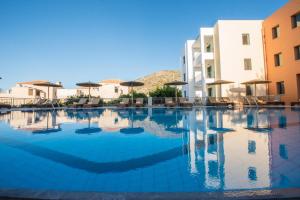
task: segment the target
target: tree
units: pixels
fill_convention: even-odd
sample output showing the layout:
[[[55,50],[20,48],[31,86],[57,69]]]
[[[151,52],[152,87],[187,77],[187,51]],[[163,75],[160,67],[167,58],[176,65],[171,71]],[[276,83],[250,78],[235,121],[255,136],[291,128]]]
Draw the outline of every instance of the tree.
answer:
[[[143,93],[138,93],[135,91],[133,91],[133,98],[147,98],[147,95]],[[131,98],[132,97],[132,93],[128,93],[130,94],[120,95],[119,99],[120,98]]]
[[[163,88],[155,88],[157,89],[149,93],[149,96],[152,97],[175,97],[175,90],[177,93],[177,97],[181,97],[182,96],[181,91],[174,87],[166,86],[161,87]]]

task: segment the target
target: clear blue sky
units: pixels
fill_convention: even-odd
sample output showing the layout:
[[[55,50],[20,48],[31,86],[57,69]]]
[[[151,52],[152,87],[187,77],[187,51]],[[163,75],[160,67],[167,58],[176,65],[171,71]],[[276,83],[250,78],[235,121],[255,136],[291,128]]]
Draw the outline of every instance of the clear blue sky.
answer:
[[[0,74],[3,78],[0,82],[0,88],[6,89],[14,85],[18,81],[45,79],[55,82],[62,81],[65,87],[74,87],[75,82],[86,81],[97,81],[110,78],[117,78],[127,80],[134,79],[162,69],[179,69],[179,60],[185,40],[196,38],[199,26],[212,26],[217,19],[264,19],[289,0],[0,0]]]

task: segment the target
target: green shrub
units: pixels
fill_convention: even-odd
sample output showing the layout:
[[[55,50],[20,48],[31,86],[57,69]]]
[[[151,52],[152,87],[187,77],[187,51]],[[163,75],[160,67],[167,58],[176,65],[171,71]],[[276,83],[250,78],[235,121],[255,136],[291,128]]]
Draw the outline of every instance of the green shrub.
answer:
[[[174,87],[166,86],[159,88],[155,88],[157,89],[149,93],[149,96],[152,97],[175,97],[175,90],[177,93],[177,97],[181,97],[182,96],[181,91]]]

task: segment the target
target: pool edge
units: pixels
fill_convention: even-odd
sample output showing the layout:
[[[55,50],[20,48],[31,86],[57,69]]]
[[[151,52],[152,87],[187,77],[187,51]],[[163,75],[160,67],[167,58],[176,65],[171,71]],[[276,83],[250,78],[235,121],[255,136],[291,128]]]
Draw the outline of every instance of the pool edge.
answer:
[[[87,199],[91,200],[95,199],[116,200],[152,200],[169,199],[167,200],[192,199],[200,200],[209,199],[216,199],[214,200],[223,199],[300,199],[300,188],[290,188],[288,189],[259,190],[247,190],[235,191],[215,192],[161,192],[163,193],[155,192],[114,192],[72,192],[54,191],[42,190],[36,191],[32,190],[12,189],[0,189],[0,199],[76,199]]]

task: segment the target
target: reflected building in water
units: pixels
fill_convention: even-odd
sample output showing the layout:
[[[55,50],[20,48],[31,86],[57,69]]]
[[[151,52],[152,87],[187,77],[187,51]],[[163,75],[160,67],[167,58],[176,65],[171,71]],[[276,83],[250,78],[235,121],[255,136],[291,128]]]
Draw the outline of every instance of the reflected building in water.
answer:
[[[203,187],[218,189],[265,188],[270,186],[270,180],[269,173],[271,164],[269,146],[270,148],[270,135],[267,133],[255,132],[248,129],[247,119],[250,115],[247,112],[236,110],[237,111],[208,109],[206,110],[193,110],[186,118],[184,123],[190,130],[188,138],[190,170],[192,174],[205,175]],[[260,114],[255,116],[251,116],[255,121],[259,122],[259,127],[264,127],[268,125],[267,116]]]

